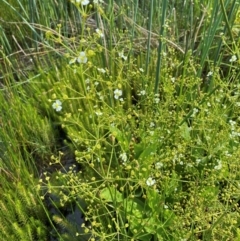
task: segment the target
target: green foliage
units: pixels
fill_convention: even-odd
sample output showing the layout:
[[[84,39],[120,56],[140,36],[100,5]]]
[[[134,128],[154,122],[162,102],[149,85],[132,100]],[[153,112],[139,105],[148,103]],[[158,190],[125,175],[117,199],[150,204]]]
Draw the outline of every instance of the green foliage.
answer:
[[[5,164],[9,169],[15,170],[18,162],[16,157],[21,154],[27,163],[28,159],[30,163],[33,156],[36,165],[39,159],[41,159],[40,167],[44,164],[44,160],[47,160],[56,149],[57,138],[56,134],[54,137],[53,123],[40,110],[37,105],[33,106],[30,98],[26,98],[26,94],[22,91],[21,87],[17,89],[6,86],[1,90],[1,94],[0,96],[1,102],[0,106],[2,115],[1,120],[2,132],[1,130],[0,136],[2,141],[1,150],[1,157]],[[29,163],[29,168],[33,165]],[[11,162],[8,162],[10,158]]]
[[[24,240],[28,241],[39,240],[47,240],[47,229],[45,225],[46,218],[45,216],[43,207],[39,201],[37,197],[37,193],[27,186],[20,182],[6,185],[3,187],[1,187],[0,213],[1,236],[0,234],[1,240]]]
[[[11,68],[6,68],[9,72],[3,85],[1,108],[4,114],[1,123],[2,170],[7,179],[17,175],[23,181],[24,174],[34,169],[33,156],[38,170],[38,161],[52,165],[61,164],[61,155],[56,157],[56,127],[61,128],[74,150],[76,160],[82,169],[78,172],[73,170],[57,171],[51,176],[46,172],[39,182],[43,197],[51,194],[57,196],[51,203],[60,212],[49,219],[60,240],[81,240],[90,238],[100,240],[171,240],[239,240],[239,234],[239,166],[239,97],[240,93],[239,76],[239,12],[237,0],[219,1],[187,1],[120,1],[116,3],[110,0],[104,3],[93,1],[87,7],[75,2],[60,2],[58,11],[53,2],[40,1],[32,23],[39,23],[37,34],[41,33],[44,49],[53,50],[61,57],[57,60],[49,53],[48,58],[35,61],[35,71],[29,71],[24,81],[15,82]],[[1,202],[2,209],[13,204],[10,200],[14,200],[15,209],[10,209],[8,218],[12,224],[13,235],[23,240],[44,236],[45,225],[38,223],[40,208],[33,212],[28,205],[29,200],[24,197],[30,190],[26,189],[23,197],[14,193],[14,184]],[[61,213],[62,208],[77,206],[84,212],[86,223],[78,228]],[[81,16],[79,32],[70,36],[66,33],[67,25],[77,16]],[[64,16],[64,22],[50,28],[50,21],[46,18],[47,13],[57,21]],[[27,8],[28,20],[32,17],[34,0]],[[2,50],[4,66],[11,66],[7,55]],[[94,19],[94,26],[90,28],[87,22]],[[30,199],[37,206],[42,202]],[[4,232],[9,233],[5,223]],[[63,233],[58,227],[69,231]],[[16,131],[6,128],[11,125]],[[27,169],[23,162],[29,162]],[[18,165],[25,168],[19,170]],[[18,154],[21,158],[17,163]],[[28,212],[34,217],[29,218]],[[43,15],[37,14],[43,10]],[[51,156],[50,162],[45,162]]]

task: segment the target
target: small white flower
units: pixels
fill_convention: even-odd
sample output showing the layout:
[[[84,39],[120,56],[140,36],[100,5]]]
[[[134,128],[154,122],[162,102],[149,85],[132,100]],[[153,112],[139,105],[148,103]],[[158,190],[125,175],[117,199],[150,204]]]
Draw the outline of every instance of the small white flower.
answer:
[[[62,102],[60,100],[56,100],[52,105],[53,109],[54,109],[58,112],[62,110]]]
[[[155,127],[155,123],[153,122],[150,123],[150,128]]]
[[[231,61],[231,63],[236,61],[237,59],[236,55],[233,55],[229,61],[230,63]]]
[[[227,151],[225,151],[225,155],[228,157],[231,157],[233,155],[231,154]]]
[[[214,168],[216,170],[220,170],[222,168],[222,164],[220,160],[217,160],[217,164],[218,163]]]
[[[163,163],[161,162],[157,162],[155,165],[156,170],[157,169],[161,169],[163,167]]]
[[[141,90],[140,93],[140,95],[144,96],[146,93],[146,91],[145,90]]]
[[[176,81],[175,77],[172,77],[171,80],[172,83],[175,83],[175,79]]]
[[[98,71],[102,73],[106,73],[106,70],[102,68],[97,68]]]
[[[97,92],[97,94],[100,100],[103,100],[104,96],[99,92]]]
[[[200,111],[196,108],[193,108],[193,112],[191,116],[194,117],[195,117],[195,115]]]
[[[97,111],[95,112],[97,116],[101,116],[103,113],[99,111]]]
[[[101,30],[97,28],[96,30],[96,34],[97,33],[99,37],[104,37],[104,35],[102,31],[103,30]]]
[[[237,123],[236,122],[232,120],[229,120],[230,125],[233,126]]]
[[[87,61],[87,57],[85,52],[80,52],[78,57],[77,60],[78,63],[86,63]]]
[[[155,179],[154,179],[151,177],[150,177],[146,180],[146,184],[149,186],[153,186],[156,182]]]
[[[121,52],[119,52],[119,57],[125,59],[123,60],[127,60],[127,56],[124,56],[123,51]]]
[[[140,73],[141,72],[144,72],[143,68],[139,68]]]
[[[207,77],[209,77],[213,75],[213,72],[211,71],[209,71],[207,75]]]
[[[85,81],[86,84],[89,84],[90,83],[90,79],[88,77]]]
[[[83,5],[87,5],[91,2],[88,0],[76,0],[76,2],[81,4]]]
[[[120,99],[118,98],[122,96],[122,90],[118,89],[117,88],[114,92],[114,98],[116,99]]]
[[[160,100],[157,96],[157,98],[154,98],[154,102],[157,104],[161,101]]]
[[[127,161],[127,155],[124,151],[124,153],[121,153],[120,156],[119,156],[124,163],[124,165]]]

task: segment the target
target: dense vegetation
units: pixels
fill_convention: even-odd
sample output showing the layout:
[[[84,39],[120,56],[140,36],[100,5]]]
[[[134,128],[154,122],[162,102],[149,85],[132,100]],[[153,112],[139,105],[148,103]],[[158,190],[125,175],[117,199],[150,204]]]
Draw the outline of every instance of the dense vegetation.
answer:
[[[198,240],[211,241],[240,241],[240,168],[239,164],[240,148],[240,70],[240,19],[239,0],[150,0],[118,0],[60,0],[0,0],[0,174],[0,240],[43,241],[67,240],[176,241]]]

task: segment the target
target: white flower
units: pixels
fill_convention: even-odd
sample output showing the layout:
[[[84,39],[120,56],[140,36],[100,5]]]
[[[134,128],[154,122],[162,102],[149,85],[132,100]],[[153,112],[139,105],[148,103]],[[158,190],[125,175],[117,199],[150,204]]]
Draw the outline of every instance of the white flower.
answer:
[[[97,92],[97,96],[98,96],[100,100],[103,100],[104,96],[99,92]]]
[[[216,170],[220,170],[222,168],[222,164],[220,160],[217,160],[217,164],[218,163],[214,168]]]
[[[124,151],[124,153],[121,153],[119,157],[121,158],[124,163],[125,164],[127,160],[127,155]]]
[[[207,75],[207,77],[214,75],[213,74],[212,70],[211,72],[210,70]]]
[[[91,2],[88,0],[76,0],[76,2],[81,4],[83,5],[87,5]]]
[[[144,72],[143,68],[139,68],[140,73],[141,72]]]
[[[101,111],[97,111],[95,112],[97,116],[101,116],[103,113]]]
[[[145,90],[141,90],[140,93],[140,95],[144,96],[146,93],[146,91]]]
[[[161,101],[160,100],[157,96],[157,98],[154,98],[154,102],[157,104]]]
[[[195,115],[200,111],[196,108],[193,108],[193,112],[191,116],[194,117],[195,117]]]
[[[149,186],[153,186],[156,182],[155,179],[154,179],[151,177],[150,177],[146,180],[146,184]]]
[[[229,61],[230,62],[235,62],[237,59],[236,55],[233,55]]]
[[[56,100],[52,105],[53,109],[54,109],[58,112],[61,111],[62,107],[62,102],[60,100]]]
[[[119,52],[119,57],[125,59],[123,60],[127,60],[127,56],[124,56],[123,51],[121,52]]]
[[[158,169],[162,168],[163,167],[163,163],[162,162],[158,162],[155,164],[155,168]]]
[[[117,88],[114,92],[114,98],[116,99],[120,99],[118,98],[122,96],[122,90],[118,89]]]
[[[101,30],[97,28],[96,31],[96,32],[99,36],[100,37],[104,37],[104,35],[102,31],[103,30]]]
[[[231,120],[229,120],[230,125],[233,127],[236,123],[235,121]]]
[[[78,63],[86,63],[87,61],[87,57],[85,52],[80,52],[78,57],[77,60]]]
[[[102,73],[106,73],[106,70],[102,68],[97,68],[98,71]]]
[[[155,127],[155,123],[154,122],[150,122],[150,128]]]

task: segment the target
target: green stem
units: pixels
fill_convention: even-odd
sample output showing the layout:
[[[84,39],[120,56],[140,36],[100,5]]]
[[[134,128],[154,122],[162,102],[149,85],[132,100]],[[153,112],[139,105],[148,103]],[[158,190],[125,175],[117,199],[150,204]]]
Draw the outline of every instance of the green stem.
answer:
[[[160,35],[158,51],[157,69],[156,72],[155,86],[154,91],[156,95],[158,92],[159,85],[160,81],[161,63],[162,57],[161,57],[163,46],[164,45],[162,37],[163,37],[165,28],[166,11],[167,9],[167,0],[165,0],[163,1],[162,12],[161,27],[160,31]]]

